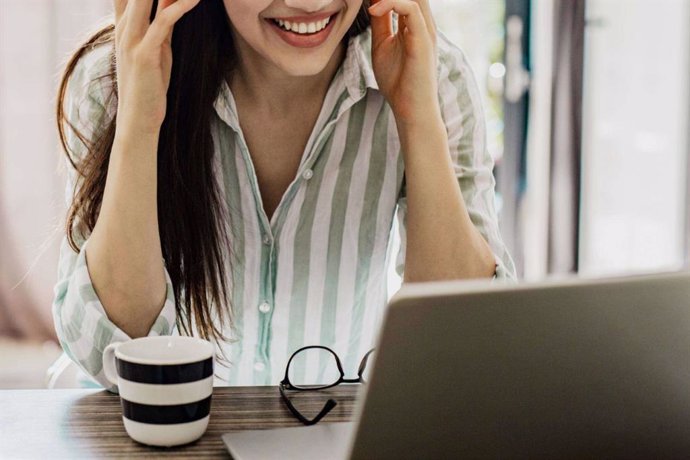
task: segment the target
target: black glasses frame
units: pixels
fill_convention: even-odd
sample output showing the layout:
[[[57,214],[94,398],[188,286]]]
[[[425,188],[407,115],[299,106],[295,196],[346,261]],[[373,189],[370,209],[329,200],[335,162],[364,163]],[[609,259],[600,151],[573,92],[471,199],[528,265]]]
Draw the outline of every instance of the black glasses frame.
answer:
[[[357,378],[351,379],[346,379],[341,361],[337,354],[331,349],[325,346],[317,345],[309,345],[301,348],[295,351],[291,356],[286,366],[285,377],[279,384],[279,388],[281,396],[286,405],[296,418],[306,425],[312,425],[317,423],[338,404],[334,399],[329,398],[320,412],[313,419],[308,419],[301,414],[292,403],[286,393],[287,390],[304,391],[321,390],[333,387],[342,383],[367,383],[362,376],[369,358],[374,349],[369,350],[364,356],[361,361],[358,369]],[[334,357],[340,376],[336,382],[326,385],[318,385],[302,386],[293,384],[289,379],[289,373],[290,365],[295,356],[301,352],[310,349],[322,349],[331,353]]]

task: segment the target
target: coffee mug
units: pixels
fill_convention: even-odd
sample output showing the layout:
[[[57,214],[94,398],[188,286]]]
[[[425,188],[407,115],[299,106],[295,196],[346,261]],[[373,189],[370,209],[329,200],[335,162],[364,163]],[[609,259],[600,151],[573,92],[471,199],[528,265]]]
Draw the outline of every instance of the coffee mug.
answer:
[[[139,337],[130,341],[113,343],[107,346],[103,354],[103,367],[106,378],[113,384],[118,386],[123,412],[123,421],[126,431],[131,438],[143,444],[167,447],[189,443],[201,437],[208,426],[213,385],[214,346],[208,341],[197,338],[182,336]]]

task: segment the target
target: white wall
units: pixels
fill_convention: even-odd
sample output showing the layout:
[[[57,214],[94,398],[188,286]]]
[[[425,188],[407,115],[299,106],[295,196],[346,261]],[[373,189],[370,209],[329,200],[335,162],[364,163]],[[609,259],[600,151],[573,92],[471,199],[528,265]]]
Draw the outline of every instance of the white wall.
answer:
[[[58,246],[65,214],[64,197],[64,171],[58,167],[62,161],[54,118],[54,102],[61,64],[85,33],[111,10],[111,0],[0,0],[0,292],[6,311],[5,321],[11,318],[17,328],[39,337],[53,334],[50,313],[52,289],[56,279]]]

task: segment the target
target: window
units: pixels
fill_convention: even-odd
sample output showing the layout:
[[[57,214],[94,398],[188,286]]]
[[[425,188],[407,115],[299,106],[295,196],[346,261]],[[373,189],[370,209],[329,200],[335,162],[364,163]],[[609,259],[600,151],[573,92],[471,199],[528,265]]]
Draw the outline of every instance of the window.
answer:
[[[667,0],[655,2],[644,0],[589,0],[587,12],[588,24],[586,28],[582,200],[581,219],[580,272],[592,274],[677,269],[684,263],[687,196],[686,187],[688,140],[688,82],[690,50],[690,33],[687,26],[690,15],[690,3],[683,0]]]

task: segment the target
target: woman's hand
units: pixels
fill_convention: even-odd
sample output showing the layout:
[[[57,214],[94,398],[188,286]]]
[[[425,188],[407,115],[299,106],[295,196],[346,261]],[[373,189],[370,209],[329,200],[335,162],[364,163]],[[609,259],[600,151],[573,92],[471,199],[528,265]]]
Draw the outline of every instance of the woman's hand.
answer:
[[[150,22],[153,0],[114,0],[115,14],[115,34],[116,68],[118,91],[118,104],[117,125],[133,131],[137,134],[158,134],[166,114],[166,97],[171,75],[172,61],[171,39],[174,25],[185,14],[197,5],[200,0],[159,0],[154,20]]]
[[[374,73],[380,90],[388,102],[396,118],[399,123],[414,123],[440,114],[438,99],[436,30],[428,0],[375,0],[375,4],[369,8],[372,26],[372,57]],[[393,10],[398,14],[398,32],[393,34],[392,19]]]

